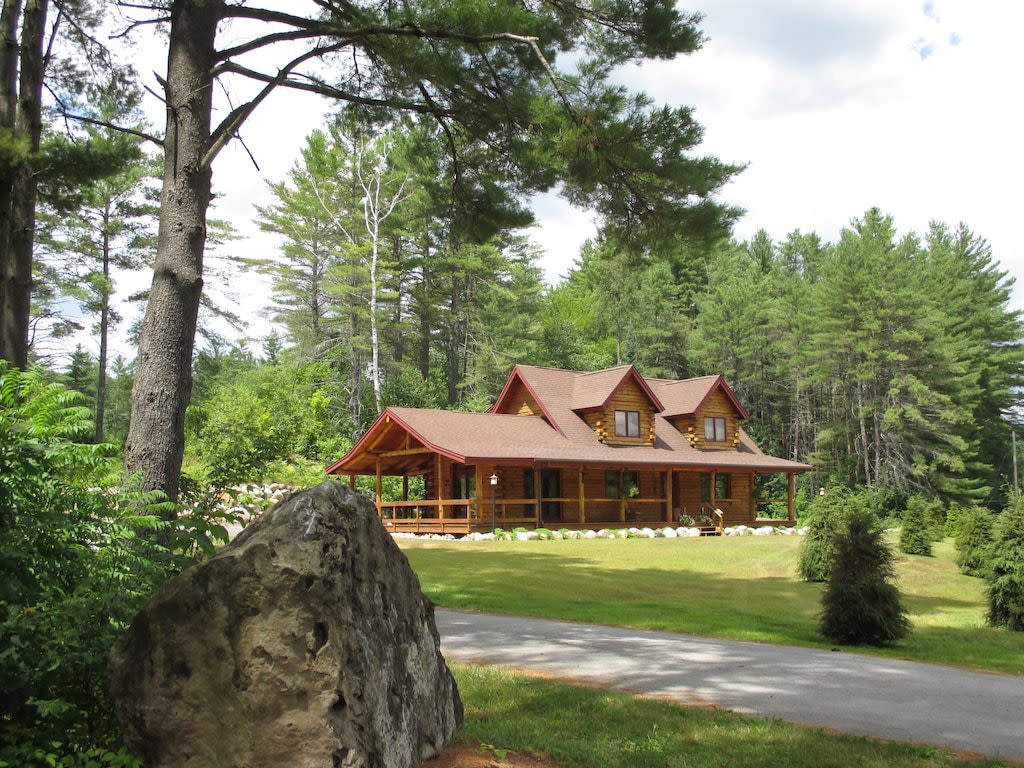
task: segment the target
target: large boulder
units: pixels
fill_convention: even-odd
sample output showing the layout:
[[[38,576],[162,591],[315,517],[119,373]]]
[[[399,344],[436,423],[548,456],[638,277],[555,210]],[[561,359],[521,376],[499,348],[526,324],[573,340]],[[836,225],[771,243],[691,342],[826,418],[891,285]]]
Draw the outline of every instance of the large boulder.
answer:
[[[441,655],[433,611],[403,553],[380,524],[372,503],[337,483],[328,482],[295,495],[259,518],[216,556],[170,580],[142,610],[109,654],[110,687],[127,746],[155,768],[252,768],[287,766],[294,768],[406,768],[437,753],[462,721],[463,710],[457,687]]]

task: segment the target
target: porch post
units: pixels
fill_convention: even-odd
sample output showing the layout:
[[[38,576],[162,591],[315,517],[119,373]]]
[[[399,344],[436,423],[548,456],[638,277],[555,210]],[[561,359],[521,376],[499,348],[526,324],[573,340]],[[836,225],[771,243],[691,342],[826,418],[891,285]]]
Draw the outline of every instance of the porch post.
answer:
[[[356,475],[353,473],[351,473],[348,480],[349,486],[351,490],[355,490],[356,484]]]
[[[672,469],[668,469],[666,477],[666,491],[665,493],[666,503],[665,522],[670,525],[673,521],[673,484],[674,478]]]
[[[379,458],[377,458],[375,467],[376,481],[376,506],[379,517],[381,514],[382,492],[382,485],[381,462]]]
[[[535,527],[540,527],[542,490],[541,486],[542,474],[540,469],[535,466],[533,470],[534,472],[535,500]]]
[[[483,465],[477,464],[475,467],[475,513],[477,521],[482,521],[484,518],[482,501],[484,497],[483,491],[484,485]]]
[[[796,519],[795,512],[795,473],[789,473],[788,476],[787,488],[788,496],[788,519],[790,523],[795,523]]]
[[[579,508],[579,521],[582,525],[586,522],[585,509],[585,493],[584,472],[583,468],[579,468],[578,473],[578,486]]]
[[[444,498],[443,487],[444,478],[442,472],[442,458],[441,454],[436,454],[436,474],[438,519],[443,520],[445,516],[444,513],[444,506],[442,502]]]
[[[713,509],[717,508],[716,493],[716,486],[717,472],[713,470],[711,473],[710,484],[710,503]]]
[[[625,514],[626,502],[624,483],[624,470],[619,470],[619,481],[618,485],[620,502],[619,503],[619,519],[620,523],[625,523],[626,518]]]
[[[403,501],[408,501],[408,494],[409,490],[408,475],[403,473],[403,486],[402,484]]]

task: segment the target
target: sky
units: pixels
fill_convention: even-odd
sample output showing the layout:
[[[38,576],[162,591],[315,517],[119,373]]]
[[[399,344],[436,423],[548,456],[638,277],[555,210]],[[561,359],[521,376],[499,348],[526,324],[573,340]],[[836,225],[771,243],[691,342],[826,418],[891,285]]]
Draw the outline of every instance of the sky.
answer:
[[[778,241],[796,228],[833,241],[850,220],[874,205],[894,216],[898,230],[922,232],[931,220],[966,223],[989,242],[1005,269],[1024,283],[1024,229],[1019,223],[1024,157],[1019,139],[1024,116],[1016,38],[1024,23],[1024,3],[1016,0],[703,0],[684,8],[704,13],[705,46],[690,56],[626,67],[616,74],[623,83],[669,105],[691,105],[706,134],[699,151],[747,167],[719,193],[720,199],[745,210],[734,231],[741,240],[764,228]],[[272,256],[279,243],[254,225],[255,206],[269,203],[266,181],[281,180],[294,163],[307,133],[322,124],[328,105],[311,95],[281,90],[265,103],[241,132],[260,169],[239,145],[231,145],[213,166],[217,216],[231,220],[244,238],[233,246],[248,257]],[[542,267],[549,282],[555,284],[570,270],[582,243],[596,231],[591,213],[572,208],[552,192],[531,201],[538,223],[529,233],[543,249]],[[250,339],[262,339],[272,327],[264,312],[270,288],[259,276],[237,275],[231,286]],[[165,49],[157,38],[140,37],[131,55],[149,86],[165,66]],[[149,276],[122,281],[120,295],[126,295],[149,282]],[[153,98],[146,107],[154,125],[163,126],[162,106]],[[121,335],[114,350],[131,358],[133,352]],[[1016,287],[1014,306],[1024,307],[1024,286]]]

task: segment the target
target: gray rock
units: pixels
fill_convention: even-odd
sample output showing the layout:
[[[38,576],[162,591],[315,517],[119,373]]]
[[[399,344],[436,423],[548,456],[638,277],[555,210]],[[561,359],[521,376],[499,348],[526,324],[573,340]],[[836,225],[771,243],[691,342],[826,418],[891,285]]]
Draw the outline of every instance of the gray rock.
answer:
[[[109,661],[110,686],[126,745],[155,768],[407,768],[444,747],[462,720],[463,710],[457,687],[441,656],[433,606],[422,594],[417,577],[366,499],[333,481],[296,495],[262,516],[216,556],[170,580],[144,608],[112,649]]]

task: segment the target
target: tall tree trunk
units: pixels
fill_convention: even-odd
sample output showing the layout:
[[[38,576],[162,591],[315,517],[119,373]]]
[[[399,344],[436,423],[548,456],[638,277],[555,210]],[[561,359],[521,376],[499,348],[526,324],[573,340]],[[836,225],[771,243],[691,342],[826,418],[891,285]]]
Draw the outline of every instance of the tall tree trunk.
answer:
[[[860,432],[863,467],[865,474],[865,482],[868,487],[872,487],[872,481],[870,469],[869,446],[867,436],[865,416],[865,409],[863,397],[863,384],[858,381],[857,388],[857,414]]]
[[[425,382],[429,377],[430,371],[431,312],[431,291],[429,263],[429,246],[425,245],[422,257],[419,310],[419,339],[418,360],[421,377]]]
[[[24,9],[21,36],[17,102],[15,113],[14,138],[28,154],[14,169],[11,186],[8,224],[0,226],[9,238],[0,244],[0,265],[3,287],[0,291],[0,356],[20,368],[27,367],[36,200],[38,184],[35,167],[35,157],[39,150],[42,125],[41,100],[45,65],[44,46],[48,0],[29,0]]]
[[[453,275],[449,306],[448,336],[446,348],[447,368],[447,401],[449,405],[456,405],[458,398],[459,346],[458,340],[459,318],[459,281],[457,275]]]
[[[881,458],[882,444],[880,430],[880,422],[878,410],[877,406],[872,413],[874,440],[874,480],[876,485],[880,485],[881,471]]]
[[[366,208],[367,212],[365,219],[366,225],[371,242],[371,256],[369,273],[370,281],[369,313],[370,317],[371,354],[371,378],[377,415],[381,412],[381,382],[379,361],[378,296],[379,291],[378,280],[379,248],[379,216],[375,202],[374,206]],[[370,210],[374,211],[371,216]]]
[[[177,499],[184,446],[184,416],[192,388],[191,362],[202,287],[203,258],[206,236],[206,215],[210,200],[211,171],[200,163],[209,145],[211,130],[212,82],[216,28],[223,9],[223,0],[174,0],[171,11],[168,65],[165,91],[168,108],[164,148],[165,158],[154,277],[141,334],[133,392],[130,427],[125,449],[125,466],[130,472],[141,472],[144,488],[163,490],[170,499]]]
[[[109,228],[110,208],[109,201],[103,214],[102,251],[102,268],[104,281],[100,317],[100,338],[96,395],[96,406],[94,442],[98,444],[104,441],[104,430],[107,378],[107,367],[110,289],[110,241]]]
[[[3,48],[0,52],[0,129],[7,138],[13,141],[17,106],[18,63],[19,55],[18,27],[22,8],[22,0],[4,0],[0,20],[0,32],[3,36]],[[13,317],[8,318],[8,313],[13,311],[7,300],[9,279],[13,279],[10,248],[11,210],[15,164],[10,166],[0,166],[0,359],[13,360],[15,353],[8,343],[8,327],[14,334]]]

